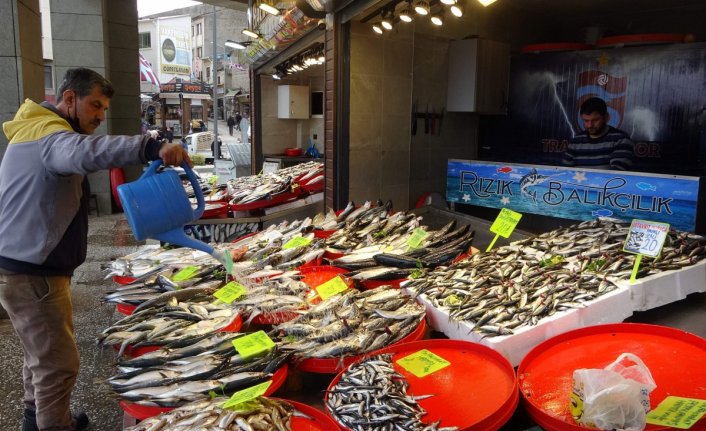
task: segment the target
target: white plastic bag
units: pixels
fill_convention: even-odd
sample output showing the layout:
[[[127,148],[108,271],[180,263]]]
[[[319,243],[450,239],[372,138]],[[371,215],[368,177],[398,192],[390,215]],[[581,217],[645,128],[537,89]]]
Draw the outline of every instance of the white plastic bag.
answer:
[[[649,394],[656,386],[649,370],[640,358],[631,353],[623,353],[612,363],[604,369],[576,369],[573,374],[573,392],[571,398],[571,413],[579,425],[607,430],[642,431],[646,425],[646,414],[650,409]]]

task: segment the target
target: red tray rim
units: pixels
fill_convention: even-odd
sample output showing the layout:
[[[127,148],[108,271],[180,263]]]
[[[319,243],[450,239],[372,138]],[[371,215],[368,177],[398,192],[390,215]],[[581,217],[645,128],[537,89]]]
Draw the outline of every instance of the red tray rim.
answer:
[[[229,204],[230,209],[233,211],[245,211],[249,210],[265,208],[273,206],[298,198],[300,194],[299,192],[287,191],[289,192],[284,192],[277,195],[271,199],[267,200],[260,200],[253,202],[245,204]]]
[[[706,340],[687,331],[675,328],[659,325],[639,323],[615,323],[609,324],[596,325],[577,329],[561,334],[544,341],[530,350],[520,363],[517,369],[518,381],[523,405],[534,421],[547,430],[577,431],[590,430],[589,428],[566,422],[547,413],[532,401],[538,397],[527,398],[522,390],[522,377],[531,363],[546,350],[556,345],[585,336],[613,333],[617,332],[638,333],[648,335],[658,335],[665,337],[677,338],[682,341],[695,344],[706,349]],[[653,431],[670,429],[672,428],[652,425],[648,429]]]
[[[513,389],[509,397],[499,408],[497,418],[493,415],[465,428],[459,428],[459,430],[497,430],[511,418],[515,411],[520,399],[517,376],[511,364],[503,355],[487,346],[462,340],[444,339],[428,339],[392,345],[361,356],[336,374],[327,388],[324,403],[331,389],[340,379],[344,371],[354,363],[361,361],[370,356],[386,353],[392,353],[396,354],[416,350],[433,348],[435,343],[438,347],[454,348],[477,351],[489,355],[494,361],[512,375]],[[351,431],[351,430],[336,421],[340,429],[344,431]],[[325,408],[326,414],[330,415],[329,409]]]
[[[655,33],[649,33],[645,34],[618,35],[606,37],[599,39],[596,43],[596,47],[601,47],[613,45],[637,43],[643,43],[647,44],[652,43],[679,43],[684,42],[685,34]]]
[[[136,277],[128,276],[113,275],[112,280],[117,283],[123,285],[125,285],[133,283],[136,279]]]
[[[531,53],[548,52],[563,51],[586,50],[594,49],[594,45],[577,42],[564,42],[560,43],[541,43],[524,45],[521,49],[521,53]]]

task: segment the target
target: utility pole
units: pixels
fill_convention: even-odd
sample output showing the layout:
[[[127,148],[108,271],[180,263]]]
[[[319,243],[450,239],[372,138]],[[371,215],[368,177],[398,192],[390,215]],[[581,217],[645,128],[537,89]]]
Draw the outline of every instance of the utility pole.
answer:
[[[213,97],[214,129],[214,158],[217,159],[219,151],[218,142],[218,111],[217,76],[217,30],[216,7],[214,4],[213,9],[213,40],[212,51],[213,55],[212,82]]]

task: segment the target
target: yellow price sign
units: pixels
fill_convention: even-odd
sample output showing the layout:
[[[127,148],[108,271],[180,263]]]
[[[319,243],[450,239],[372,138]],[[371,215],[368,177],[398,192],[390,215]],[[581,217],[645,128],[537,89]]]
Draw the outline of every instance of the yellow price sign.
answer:
[[[426,349],[423,349],[400,359],[395,362],[409,372],[419,378],[427,376],[451,365],[451,363],[441,357]]]
[[[214,297],[225,303],[231,304],[235,300],[247,293],[247,289],[242,285],[236,282],[232,281],[224,286],[213,294]]]
[[[452,294],[447,297],[446,297],[444,301],[445,305],[450,306],[455,306],[463,303],[463,302],[457,295],[453,294]]]
[[[507,239],[512,233],[522,217],[522,213],[515,212],[503,207],[494,222],[490,227],[490,231]]]
[[[236,392],[223,404],[222,408],[226,409],[232,407],[236,406],[255,399],[265,394],[268,388],[272,385],[272,381],[270,380],[252,387]]]
[[[409,247],[414,249],[419,248],[424,239],[428,236],[428,232],[421,228],[416,228],[412,233],[410,237],[406,240]]]
[[[187,266],[176,273],[172,277],[172,281],[177,282],[187,280],[192,278],[199,272],[199,268],[195,266]]]
[[[312,240],[310,238],[306,238],[301,236],[295,236],[282,246],[282,249],[286,249],[298,247],[302,246],[306,246],[310,244]]]
[[[647,414],[646,422],[650,424],[661,425],[682,429],[689,429],[706,414],[706,400],[679,397],[675,396],[668,396],[653,410]]]
[[[214,185],[218,182],[218,176],[214,175],[213,175],[208,178],[208,183],[213,186]]]
[[[330,297],[335,295],[348,289],[348,286],[340,276],[337,276],[332,279],[322,284],[315,288],[315,289],[322,300],[326,300]]]
[[[264,331],[261,330],[256,332],[237,338],[232,341],[233,346],[243,359],[251,358],[262,354],[267,353],[275,347],[275,344]]]

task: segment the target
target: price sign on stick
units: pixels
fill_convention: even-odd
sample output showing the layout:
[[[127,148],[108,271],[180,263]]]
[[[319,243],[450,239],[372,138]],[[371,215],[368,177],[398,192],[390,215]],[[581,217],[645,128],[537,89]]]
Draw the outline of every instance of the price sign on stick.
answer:
[[[322,300],[325,300],[330,297],[335,295],[348,289],[348,286],[340,276],[336,276],[330,280],[316,287],[315,289]]]
[[[487,251],[491,250],[499,236],[503,236],[505,238],[509,238],[522,217],[522,213],[515,212],[506,208],[503,208],[490,228],[491,232],[496,234],[494,238],[486,250]]]
[[[264,331],[261,330],[235,339],[231,342],[244,360],[268,352],[275,347],[274,343]]]
[[[193,278],[199,271],[199,268],[195,266],[187,266],[173,275],[172,280],[176,282],[183,281]]]
[[[257,385],[237,392],[232,395],[230,399],[229,399],[221,406],[225,409],[236,406],[243,403],[253,400],[265,394],[267,390],[273,382],[270,380]]]
[[[246,294],[247,290],[244,286],[238,283],[231,281],[224,286],[213,294],[216,298],[225,303],[231,304],[235,300],[240,297]]]
[[[423,241],[428,235],[428,232],[421,228],[416,228],[408,239],[407,242],[408,246],[413,249],[419,248]]]
[[[631,224],[623,249],[626,252],[637,254],[630,280],[632,284],[635,282],[640,263],[643,255],[655,258],[660,254],[668,233],[670,225],[666,223],[654,222],[634,219]]]
[[[417,377],[421,378],[438,371],[451,365],[451,363],[441,357],[426,349],[423,349],[400,359],[395,362],[400,365],[400,366]]]
[[[309,245],[311,243],[311,239],[309,238],[304,237],[300,236],[295,236],[282,246],[282,249],[286,249]]]

